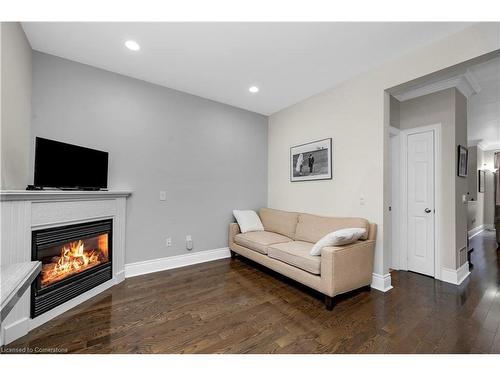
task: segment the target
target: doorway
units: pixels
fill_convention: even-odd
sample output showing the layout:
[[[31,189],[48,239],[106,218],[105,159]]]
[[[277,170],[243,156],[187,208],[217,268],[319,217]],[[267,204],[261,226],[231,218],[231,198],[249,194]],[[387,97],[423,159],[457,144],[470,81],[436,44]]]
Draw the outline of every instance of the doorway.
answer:
[[[400,147],[399,152],[393,149],[393,166],[395,170],[392,174],[392,199],[400,203],[397,212],[399,221],[392,214],[392,263],[396,269],[412,271],[440,279],[440,266],[439,241],[438,218],[440,175],[440,142],[441,124],[432,125],[403,130],[398,135]],[[395,169],[398,164],[394,160],[399,158],[399,170]]]

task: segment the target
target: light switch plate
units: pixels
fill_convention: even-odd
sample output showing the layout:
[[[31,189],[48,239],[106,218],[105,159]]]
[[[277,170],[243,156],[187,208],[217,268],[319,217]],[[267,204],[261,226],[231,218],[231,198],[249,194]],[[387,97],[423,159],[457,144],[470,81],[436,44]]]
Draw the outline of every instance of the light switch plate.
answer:
[[[166,201],[166,191],[160,191],[160,201]]]

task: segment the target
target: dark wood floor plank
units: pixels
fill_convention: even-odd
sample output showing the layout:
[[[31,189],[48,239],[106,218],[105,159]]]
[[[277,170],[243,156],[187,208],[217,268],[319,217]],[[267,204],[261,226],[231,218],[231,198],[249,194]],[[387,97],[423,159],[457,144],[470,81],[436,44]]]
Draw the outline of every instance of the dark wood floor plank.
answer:
[[[494,233],[485,232],[472,239],[474,268],[470,277],[459,287],[410,272],[391,272],[394,289],[385,294],[377,291],[357,291],[338,297],[334,311],[326,311],[320,294],[240,257],[200,264],[188,267],[130,278],[34,330],[29,334],[12,343],[7,347],[61,348],[74,353],[500,353],[500,259]]]

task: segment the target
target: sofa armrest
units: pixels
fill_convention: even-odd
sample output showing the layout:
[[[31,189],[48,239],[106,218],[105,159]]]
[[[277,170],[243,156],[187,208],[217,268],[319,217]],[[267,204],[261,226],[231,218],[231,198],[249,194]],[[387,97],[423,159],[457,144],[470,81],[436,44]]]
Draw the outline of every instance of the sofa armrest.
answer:
[[[324,293],[332,297],[338,294],[359,288],[371,284],[373,270],[375,241],[371,240],[359,241],[353,244],[336,247],[323,247],[321,254],[321,288]]]
[[[230,223],[229,226],[229,233],[228,237],[229,248],[232,249],[233,249],[234,239],[235,236],[240,233],[240,228],[238,224],[236,223]]]

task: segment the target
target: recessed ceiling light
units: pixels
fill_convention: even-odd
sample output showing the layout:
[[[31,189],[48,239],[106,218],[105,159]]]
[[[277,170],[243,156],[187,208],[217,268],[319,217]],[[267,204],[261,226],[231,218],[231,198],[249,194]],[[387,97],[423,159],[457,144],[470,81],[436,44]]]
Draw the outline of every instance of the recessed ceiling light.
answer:
[[[125,46],[129,49],[133,51],[137,51],[140,50],[140,45],[135,41],[131,40],[127,40],[125,43]]]
[[[256,86],[252,86],[248,89],[250,93],[255,93],[259,92],[259,88]]]

